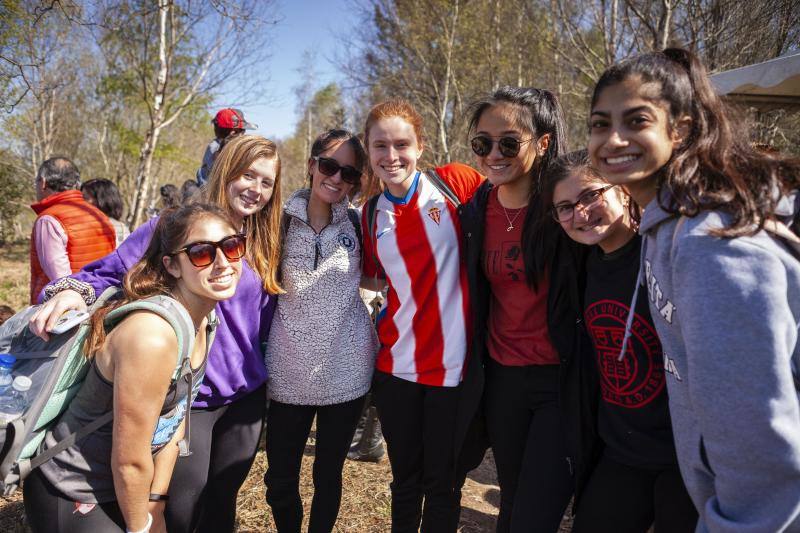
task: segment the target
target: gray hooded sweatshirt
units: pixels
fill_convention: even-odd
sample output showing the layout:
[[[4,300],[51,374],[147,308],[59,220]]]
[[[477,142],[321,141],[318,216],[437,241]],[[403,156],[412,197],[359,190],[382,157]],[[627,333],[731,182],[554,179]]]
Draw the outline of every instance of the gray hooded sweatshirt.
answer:
[[[639,232],[644,235],[640,278],[648,290],[653,320],[662,343],[672,423],[682,477],[699,513],[698,532],[800,532],[800,400],[795,382],[800,366],[798,327],[800,320],[800,264],[779,241],[763,230],[752,237],[724,239],[711,236],[708,230],[725,226],[726,214],[708,210],[693,218],[672,216],[661,209],[656,198],[646,208]]]

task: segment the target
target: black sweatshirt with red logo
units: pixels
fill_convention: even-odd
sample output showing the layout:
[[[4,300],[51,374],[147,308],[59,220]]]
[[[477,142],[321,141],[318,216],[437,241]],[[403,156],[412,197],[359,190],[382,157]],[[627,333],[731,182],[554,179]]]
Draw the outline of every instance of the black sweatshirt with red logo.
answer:
[[[658,468],[674,466],[677,462],[669,415],[667,390],[665,385],[662,348],[651,319],[647,298],[647,291],[639,290],[631,333],[623,358],[619,359],[627,319],[639,268],[641,237],[637,235],[623,247],[609,254],[604,254],[600,247],[594,247],[587,260],[587,273],[584,306],[585,325],[595,349],[596,365],[599,375],[601,399],[598,411],[598,434],[605,444],[604,453],[612,460],[635,467]]]

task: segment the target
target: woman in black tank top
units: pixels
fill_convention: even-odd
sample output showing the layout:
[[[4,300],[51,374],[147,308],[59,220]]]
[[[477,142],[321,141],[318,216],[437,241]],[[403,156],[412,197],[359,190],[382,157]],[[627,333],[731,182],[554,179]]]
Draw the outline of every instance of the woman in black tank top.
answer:
[[[210,337],[209,316],[218,302],[233,296],[241,273],[241,258],[245,252],[245,241],[225,212],[214,206],[195,204],[164,211],[143,259],[131,268],[124,280],[122,298],[95,311],[90,332],[82,351],[92,361],[89,373],[64,415],[46,437],[44,449],[112,410],[114,419],[46,462],[26,480],[24,491],[27,520],[33,532],[78,531],[104,532],[109,531],[166,531],[163,513],[172,472],[184,432],[186,405],[190,405],[202,380]],[[119,305],[159,295],[167,296],[161,303],[190,319],[194,331],[189,330],[186,341],[195,336],[190,359],[192,381],[176,380],[176,354],[179,348],[178,336],[166,319],[153,312],[138,310],[125,315],[109,332],[104,322],[107,314]]]

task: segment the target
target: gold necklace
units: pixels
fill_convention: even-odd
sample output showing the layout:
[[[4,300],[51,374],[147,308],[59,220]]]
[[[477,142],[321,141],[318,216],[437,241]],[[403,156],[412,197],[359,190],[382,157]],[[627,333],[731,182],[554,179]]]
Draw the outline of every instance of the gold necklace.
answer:
[[[515,228],[513,224],[516,220],[524,208],[520,208],[516,210],[516,212],[513,217],[509,217],[508,213],[505,207],[500,203],[498,197],[498,203],[501,207],[506,218],[509,224],[505,231],[510,232]]]

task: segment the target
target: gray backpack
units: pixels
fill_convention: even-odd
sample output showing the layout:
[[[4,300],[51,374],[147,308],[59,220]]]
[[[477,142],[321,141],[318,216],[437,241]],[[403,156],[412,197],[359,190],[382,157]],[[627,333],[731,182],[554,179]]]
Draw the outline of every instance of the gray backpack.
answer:
[[[46,450],[39,452],[46,433],[55,424],[80,389],[90,367],[90,362],[83,354],[83,344],[90,331],[90,321],[86,321],[65,333],[53,335],[47,343],[29,331],[28,322],[39,306],[32,306],[13,316],[0,326],[0,353],[7,352],[17,357],[14,376],[24,375],[31,379],[32,384],[28,392],[28,406],[21,416],[0,430],[0,491],[5,495],[11,495],[30,472],[73,444],[111,421],[114,412],[108,412]],[[108,332],[128,314],[137,310],[145,310],[158,314],[172,326],[178,338],[178,350],[173,380],[189,380],[189,390],[193,390],[190,359],[195,338],[193,321],[183,306],[171,297],[158,295],[123,305],[109,312],[105,320],[105,327]],[[121,290],[114,287],[106,290],[89,308],[90,313],[122,294]],[[181,455],[188,455],[189,415],[192,398],[190,393],[187,397],[185,440],[180,442]],[[213,312],[208,321],[207,351],[212,342],[216,321]]]

